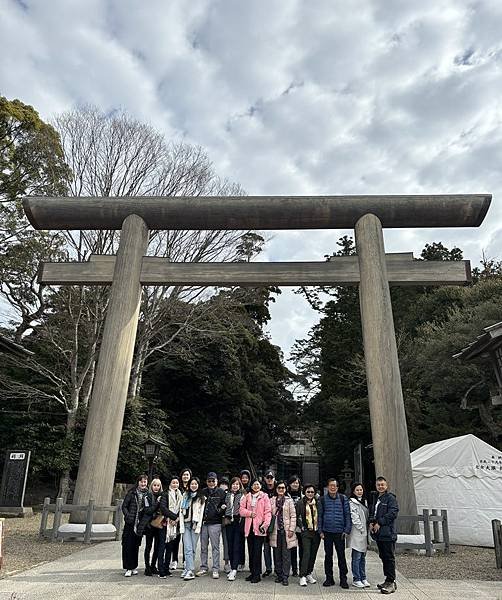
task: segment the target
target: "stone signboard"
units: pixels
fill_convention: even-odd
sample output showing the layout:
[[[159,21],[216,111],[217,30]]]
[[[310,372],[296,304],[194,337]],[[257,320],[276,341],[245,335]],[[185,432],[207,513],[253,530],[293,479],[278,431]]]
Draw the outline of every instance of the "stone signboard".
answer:
[[[29,462],[31,452],[22,450],[6,450],[0,493],[0,507],[23,507]]]

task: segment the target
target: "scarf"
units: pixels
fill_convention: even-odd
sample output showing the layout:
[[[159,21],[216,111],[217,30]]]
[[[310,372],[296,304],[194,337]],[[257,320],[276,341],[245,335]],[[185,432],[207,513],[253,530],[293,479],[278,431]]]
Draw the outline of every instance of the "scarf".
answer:
[[[305,509],[306,520],[307,530],[317,530],[318,526],[318,521],[317,504],[314,499],[312,502],[306,502]]]
[[[179,489],[174,490],[169,487],[168,494],[169,510],[174,513],[179,514],[181,506],[182,500],[182,495]],[[173,523],[169,521],[166,527],[166,541],[169,542],[173,540],[177,537],[179,530],[179,518],[177,523]]]
[[[239,491],[234,494],[233,492],[227,492],[225,503],[226,503],[225,516],[231,518],[238,517],[240,514],[240,501],[243,495],[241,491]]]
[[[281,496],[283,497],[277,497],[276,502],[276,516],[278,524],[278,529],[283,531],[284,527],[284,517],[283,510],[285,502],[285,496]]]
[[[137,535],[137,531],[139,522],[140,514],[145,508],[149,507],[148,494],[148,489],[142,490],[137,488],[135,492],[136,495],[137,509],[135,517],[134,531]]]
[[[181,506],[181,510],[186,511],[190,507],[197,493],[198,492],[185,492],[182,499]]]

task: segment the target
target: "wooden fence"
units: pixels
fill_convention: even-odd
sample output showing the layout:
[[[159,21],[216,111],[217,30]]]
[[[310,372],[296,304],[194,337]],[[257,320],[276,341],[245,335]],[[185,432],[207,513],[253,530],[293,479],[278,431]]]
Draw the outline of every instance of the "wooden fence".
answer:
[[[449,553],[450,547],[448,525],[447,510],[441,510],[440,512],[436,509],[430,510],[424,509],[421,515],[411,516],[403,515],[399,515],[397,519],[397,529],[399,533],[399,525],[406,522],[414,522],[423,523],[423,528],[424,542],[420,541],[414,542],[399,542],[399,537],[395,548],[410,549],[425,549],[426,556],[432,556],[435,550],[440,550],[447,554]]]
[[[494,543],[495,554],[496,564],[496,568],[502,569],[502,524],[500,520],[494,519],[492,522],[492,528]]]
[[[117,500],[115,506],[105,506],[95,505],[94,500],[91,499],[87,505],[82,505],[64,504],[62,498],[57,498],[55,504],[50,504],[50,497],[45,497],[43,505],[39,535],[45,537],[55,540],[59,539],[78,538],[83,538],[84,543],[89,543],[95,539],[120,539],[122,527],[122,500]],[[63,514],[70,514],[77,511],[86,513],[85,529],[76,524],[72,531],[60,531]],[[98,512],[107,512],[113,514],[112,523],[115,529],[103,530],[98,530],[98,526],[93,524],[94,514]],[[54,514],[52,527],[47,527],[48,518],[49,514]]]

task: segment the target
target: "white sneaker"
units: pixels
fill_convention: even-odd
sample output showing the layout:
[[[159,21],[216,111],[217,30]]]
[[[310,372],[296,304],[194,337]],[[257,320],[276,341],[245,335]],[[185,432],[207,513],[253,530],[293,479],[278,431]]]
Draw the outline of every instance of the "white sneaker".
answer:
[[[201,569],[195,574],[198,578],[199,577],[207,575],[208,572],[207,569]]]
[[[187,573],[189,571],[185,569],[181,572],[180,578],[182,578],[183,579]]]
[[[352,585],[357,588],[365,588],[365,585],[360,581],[353,581]]]
[[[170,570],[176,570],[178,565],[177,562],[178,561],[171,561],[169,567]]]
[[[183,579],[186,580],[191,580],[195,578],[193,571],[189,570],[187,570]]]
[[[362,582],[365,588],[371,587],[371,585],[366,578]]]
[[[311,573],[307,575],[306,578],[307,583],[312,584],[316,584],[317,582],[317,581],[313,576]]]
[[[307,581],[306,577],[300,577],[299,584],[301,586],[307,586]]]
[[[138,575],[138,570],[134,569],[133,571],[132,569],[132,575]]]
[[[233,581],[236,579],[237,571],[238,570],[232,570],[228,573],[227,577],[228,581]]]
[[[224,572],[227,573],[227,574],[231,572],[231,566],[229,562],[225,562],[224,567]]]
[[[240,564],[239,566],[238,564],[237,571],[240,572],[244,571],[244,565]]]
[[[220,576],[218,571],[213,571],[212,576],[213,579],[219,579],[219,575]]]
[[[126,570],[124,574],[125,577],[131,577],[133,573],[132,574],[132,570]]]

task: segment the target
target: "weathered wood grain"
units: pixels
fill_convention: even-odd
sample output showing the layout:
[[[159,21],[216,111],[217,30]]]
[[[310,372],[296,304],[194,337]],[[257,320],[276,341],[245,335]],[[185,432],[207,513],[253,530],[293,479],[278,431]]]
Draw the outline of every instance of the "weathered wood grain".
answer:
[[[491,194],[453,194],[447,195],[366,195],[332,196],[249,196],[227,197],[140,197],[72,198],[26,197],[23,202],[26,215],[35,229],[121,229],[123,220],[130,214],[136,214],[142,217],[150,229],[195,230],[244,229],[260,230],[305,229],[350,229],[364,215],[370,213],[376,215],[385,228],[410,227],[457,227],[478,226],[482,223],[491,202]]]
[[[361,279],[359,288],[362,328],[373,446],[376,475],[385,477],[397,496],[401,512],[406,515],[416,515],[417,509],[412,473],[406,418],[402,391],[390,293],[387,277],[387,271],[393,263],[386,263],[382,227],[377,217],[373,215],[365,215],[356,223],[355,234]]]
[[[148,230],[143,220],[134,214],[125,219],[121,234],[117,258],[111,265],[113,280],[103,333],[81,455],[73,502],[77,504],[87,504],[91,498],[98,505],[109,505],[111,501],[128,387],[138,322],[141,294],[140,276],[142,260],[148,244]],[[94,522],[108,521],[108,513],[95,513]],[[72,517],[73,522],[85,522],[85,514],[74,513]]]
[[[328,262],[232,263],[171,263],[156,257],[143,257],[140,280],[142,285],[263,286],[271,285],[284,286],[313,285],[357,285],[360,279],[357,257],[337,257]],[[410,286],[415,285],[463,285],[470,280],[470,261],[417,261],[393,257],[387,259],[388,280],[390,285]],[[43,263],[39,275],[39,282],[48,285],[67,285],[74,284],[97,285],[110,285],[113,279],[115,256],[102,256],[85,263]]]

